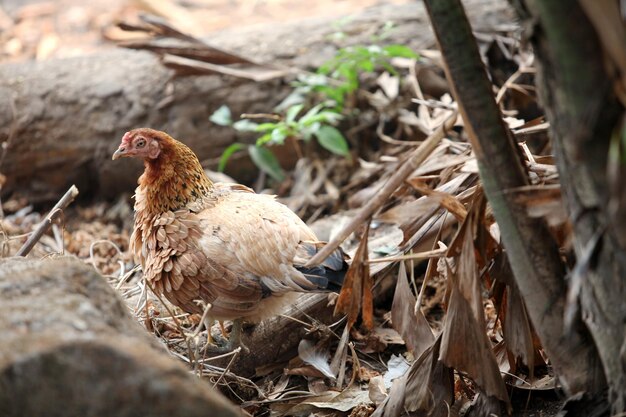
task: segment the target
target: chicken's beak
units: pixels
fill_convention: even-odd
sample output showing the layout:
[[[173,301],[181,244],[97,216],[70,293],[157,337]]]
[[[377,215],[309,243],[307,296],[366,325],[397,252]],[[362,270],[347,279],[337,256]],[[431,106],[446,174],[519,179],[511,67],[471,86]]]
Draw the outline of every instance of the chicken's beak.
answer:
[[[127,152],[125,147],[121,147],[116,150],[112,156],[112,160],[115,160],[122,157],[127,156]]]

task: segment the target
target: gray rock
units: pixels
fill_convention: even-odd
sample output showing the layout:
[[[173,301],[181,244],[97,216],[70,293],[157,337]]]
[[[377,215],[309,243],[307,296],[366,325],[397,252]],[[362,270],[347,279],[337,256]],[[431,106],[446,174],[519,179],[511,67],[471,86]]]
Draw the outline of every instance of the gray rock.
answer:
[[[75,257],[63,257],[58,259],[36,260],[14,258],[0,261],[0,398],[0,416],[82,416],[240,416],[241,412],[207,385],[193,376],[132,318],[124,304],[103,277]]]

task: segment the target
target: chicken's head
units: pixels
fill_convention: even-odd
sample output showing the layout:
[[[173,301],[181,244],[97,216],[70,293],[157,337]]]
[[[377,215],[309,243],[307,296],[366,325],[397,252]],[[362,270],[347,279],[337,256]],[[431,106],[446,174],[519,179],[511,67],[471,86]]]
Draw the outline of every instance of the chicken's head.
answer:
[[[153,160],[158,158],[162,149],[162,142],[167,139],[163,137],[166,133],[147,128],[135,129],[125,133],[118,148],[112,156],[113,160],[123,157],[130,157],[141,158],[147,160]]]

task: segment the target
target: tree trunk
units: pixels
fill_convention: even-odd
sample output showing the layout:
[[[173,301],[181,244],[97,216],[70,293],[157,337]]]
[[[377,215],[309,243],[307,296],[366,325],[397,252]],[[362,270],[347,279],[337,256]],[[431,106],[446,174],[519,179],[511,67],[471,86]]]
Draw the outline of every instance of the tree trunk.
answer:
[[[55,200],[73,182],[83,194],[110,197],[133,190],[141,167],[139,163],[112,164],[110,158],[124,132],[133,128],[147,126],[167,131],[188,144],[203,161],[218,158],[227,145],[240,140],[232,129],[213,125],[207,118],[222,104],[228,105],[236,116],[242,113],[269,112],[292,90],[282,79],[261,83],[220,76],[204,76],[172,79],[172,72],[164,68],[155,56],[144,52],[112,50],[85,57],[6,65],[0,66],[0,141],[11,139],[0,171],[8,177],[3,189],[3,195],[18,191],[33,201]],[[384,42],[409,45],[416,50],[432,47],[434,41],[422,3],[387,5],[368,9],[358,14],[338,30],[333,23],[336,19],[315,18],[293,23],[225,31],[211,35],[209,43],[261,62],[276,63],[312,70],[331,57],[338,48],[330,36],[339,30],[349,35],[343,44],[372,44],[371,38],[389,20],[397,25]],[[485,29],[512,20],[510,9],[504,0],[468,0],[468,8]],[[244,172],[257,172],[250,165],[230,163],[230,174],[241,180]]]
[[[16,416],[128,416],[151,415],[206,416],[209,409],[212,416],[235,417],[241,415],[239,410],[206,384],[192,375],[130,317],[127,308],[104,278],[78,259],[64,257],[52,260],[6,259],[0,262],[0,331],[3,337],[0,346],[0,415],[9,417]]]
[[[616,128],[623,110],[613,94],[613,81],[605,67],[605,55],[595,30],[577,1],[559,2],[543,0],[530,0],[516,4],[520,16],[528,21],[532,32],[528,33],[538,59],[540,96],[551,125],[552,141],[567,206],[575,231],[575,247],[578,265],[572,274],[571,287],[580,298],[583,319],[590,331],[602,361],[609,388],[609,400],[615,413],[625,412],[626,408],[626,268],[626,249],[622,232],[624,225],[616,221],[610,210],[612,199],[620,196],[611,196],[607,168],[611,136]],[[580,285],[580,295],[575,291]],[[617,193],[624,194],[623,188]]]

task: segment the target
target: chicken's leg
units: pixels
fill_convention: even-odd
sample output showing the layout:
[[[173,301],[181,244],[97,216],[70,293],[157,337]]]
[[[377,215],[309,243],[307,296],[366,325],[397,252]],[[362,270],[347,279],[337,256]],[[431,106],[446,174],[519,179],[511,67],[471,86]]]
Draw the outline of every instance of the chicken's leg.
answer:
[[[232,328],[227,342],[222,345],[218,345],[213,342],[212,337],[210,340],[210,331],[204,350],[209,353],[217,354],[221,354],[228,353],[239,347],[246,351],[250,350],[241,342],[242,326],[242,319],[235,319],[232,324]]]

